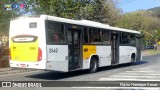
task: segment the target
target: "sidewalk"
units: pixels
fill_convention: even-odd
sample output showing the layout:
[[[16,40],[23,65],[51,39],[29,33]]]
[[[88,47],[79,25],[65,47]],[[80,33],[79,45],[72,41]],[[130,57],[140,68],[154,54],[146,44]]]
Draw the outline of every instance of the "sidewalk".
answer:
[[[5,68],[0,68],[0,73],[5,71],[9,71],[13,69],[9,67]]]
[[[17,73],[27,72],[32,71],[36,71],[36,69],[31,69],[17,68],[13,68],[10,67],[6,68],[0,68],[0,75],[12,74]]]
[[[151,49],[149,50],[143,50],[142,52],[142,56],[148,56],[153,55],[160,54],[160,50],[156,51],[158,50]]]

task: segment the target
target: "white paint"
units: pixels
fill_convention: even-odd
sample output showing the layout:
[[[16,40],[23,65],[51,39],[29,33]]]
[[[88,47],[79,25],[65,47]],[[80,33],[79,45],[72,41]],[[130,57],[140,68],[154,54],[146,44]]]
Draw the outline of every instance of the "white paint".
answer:
[[[77,89],[99,89],[97,90],[102,89],[106,89],[104,90],[113,89],[123,89],[121,90],[126,89],[136,89],[149,90],[159,90],[159,87],[72,87],[70,88]]]
[[[156,73],[158,72],[151,70],[152,71],[147,70],[145,71],[125,71],[128,72],[134,72],[135,73],[139,72],[150,73],[154,73],[152,72]]]
[[[10,41],[12,37],[18,35],[25,35],[23,34],[28,35],[26,34],[31,35],[38,36],[39,41],[38,43],[38,47],[40,47],[42,51],[42,60],[38,62],[19,62],[11,60],[10,61],[10,66],[13,67],[18,67],[17,64],[25,64],[30,66],[28,68],[42,69],[46,69],[46,43],[45,28],[45,23],[43,18],[27,17],[23,17],[25,18],[20,18],[12,20],[11,19],[10,26],[9,39]],[[34,28],[30,29],[29,27],[29,23],[32,22],[37,22],[37,28]],[[9,43],[9,47],[10,49],[10,45]]]
[[[137,68],[140,69],[149,69],[147,68]]]
[[[24,38],[14,38],[14,41],[31,41],[35,38],[31,38],[28,37]]]
[[[30,66],[26,67],[24,68],[28,68],[41,69],[46,69],[46,60],[42,60],[38,62],[23,62],[12,60],[10,60],[10,67],[17,67],[19,68],[20,66],[20,64],[25,64],[26,66],[28,65]],[[17,66],[17,65],[18,65],[19,66]]]
[[[134,53],[136,54],[136,48],[131,46],[119,46],[119,63],[121,64],[122,63],[126,63],[131,62],[131,54]]]
[[[47,53],[46,51],[47,57],[47,61],[62,61],[66,60],[66,57],[68,57],[68,45],[47,45]]]
[[[47,55],[47,63],[46,67],[47,65],[47,70],[51,70],[62,71],[67,72],[68,70],[69,65],[68,64],[69,60],[68,62],[69,58],[68,60],[69,56],[68,58],[68,45],[47,45],[47,53],[46,51]]]
[[[157,79],[145,79],[147,78],[143,79],[145,78],[141,79],[139,79],[135,78],[137,79],[133,78],[114,78],[116,77],[110,78],[111,77],[107,78],[100,78],[99,81],[160,81],[160,78],[159,80]]]
[[[160,76],[160,73],[155,73],[157,74],[151,73],[119,73],[119,75],[138,75],[139,74],[141,76],[147,76],[145,75],[150,76]]]
[[[117,77],[122,78],[151,78],[160,79],[160,76],[156,76],[158,75],[154,76],[147,75],[149,76],[139,75],[133,75],[135,76],[126,75],[122,76],[124,75],[113,75],[110,77],[114,77],[119,78]]]
[[[150,70],[152,69],[144,68],[140,68],[136,69],[131,69],[134,70]]]
[[[96,53],[99,57],[99,67],[106,66],[112,65],[111,64],[111,46],[96,46],[96,50],[97,52]]]
[[[84,61],[83,59],[83,69],[89,69],[89,62],[90,60],[89,59],[85,59]]]

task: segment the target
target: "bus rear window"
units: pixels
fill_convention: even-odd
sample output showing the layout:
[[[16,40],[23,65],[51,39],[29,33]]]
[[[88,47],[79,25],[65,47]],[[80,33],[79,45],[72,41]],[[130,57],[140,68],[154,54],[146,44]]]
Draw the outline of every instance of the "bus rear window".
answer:
[[[37,22],[32,22],[30,23],[29,24],[29,28],[37,28]]]

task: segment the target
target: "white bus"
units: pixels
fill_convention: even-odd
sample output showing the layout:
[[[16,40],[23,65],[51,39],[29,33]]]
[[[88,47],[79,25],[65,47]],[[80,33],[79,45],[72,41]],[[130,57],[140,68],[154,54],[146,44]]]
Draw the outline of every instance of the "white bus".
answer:
[[[99,67],[116,65],[119,64],[136,62],[141,60],[141,41],[140,32],[132,30],[122,29],[123,28],[112,27],[108,25],[96,22],[85,20],[74,20],[57,17],[53,16],[45,15],[41,15],[37,16],[31,16],[19,17],[15,18],[10,21],[9,45],[10,51],[10,66],[20,68],[28,68],[41,69],[59,71],[67,72],[76,70],[87,69],[91,72],[96,72],[97,68]]]

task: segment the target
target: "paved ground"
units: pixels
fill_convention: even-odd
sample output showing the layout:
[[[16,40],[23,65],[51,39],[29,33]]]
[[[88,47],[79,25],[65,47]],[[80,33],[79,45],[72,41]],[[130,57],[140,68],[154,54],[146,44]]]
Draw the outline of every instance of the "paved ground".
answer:
[[[37,71],[39,70],[31,69],[25,69],[13,68],[7,67],[9,68],[0,68],[0,76],[7,75],[15,74],[28,72]]]
[[[36,71],[33,69],[20,69],[16,68],[4,67],[5,68],[0,68],[0,75],[12,74],[15,73],[13,74],[18,73],[27,72],[32,71]],[[141,54],[144,56],[150,56],[146,53]],[[8,58],[7,55],[6,57]]]
[[[116,82],[121,81],[145,81],[147,82],[152,81],[156,81],[160,82],[160,55],[154,55],[152,56],[145,56],[143,59],[143,61],[136,63],[133,65],[125,64],[116,66],[100,68],[98,72],[97,73],[93,73],[91,74],[84,70],[82,71],[78,71],[66,73],[54,72],[38,70],[27,70],[26,68],[26,72],[23,68],[23,70],[9,69],[8,68],[8,72],[12,71],[12,73],[5,74],[1,74],[0,77],[0,81],[94,81],[96,83],[95,81],[107,81],[111,82],[116,81]],[[96,89],[97,90],[106,90],[111,89],[116,90],[114,89],[122,90],[126,89],[126,90],[130,89],[134,90],[137,89],[144,90],[142,89],[153,90],[160,90],[159,88],[154,87],[150,88],[152,87],[80,87],[72,86],[74,87],[60,88],[55,88],[57,87],[52,88],[48,88],[48,87],[42,89],[53,90],[71,90],[69,89],[73,90],[77,89],[90,90]],[[29,88],[32,90],[40,90],[43,88]],[[2,88],[5,90],[9,90],[9,88]],[[16,90],[20,90],[23,88],[16,88]],[[13,71],[17,71],[18,73],[13,72]],[[51,82],[50,84],[52,84]],[[7,69],[6,70],[7,72]],[[18,72],[19,71],[21,72]]]

